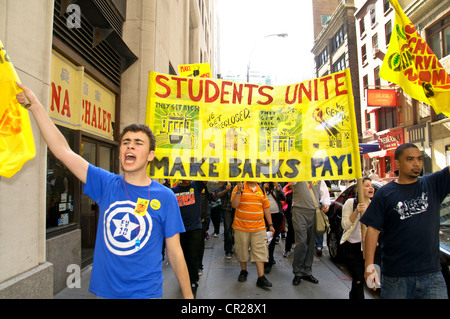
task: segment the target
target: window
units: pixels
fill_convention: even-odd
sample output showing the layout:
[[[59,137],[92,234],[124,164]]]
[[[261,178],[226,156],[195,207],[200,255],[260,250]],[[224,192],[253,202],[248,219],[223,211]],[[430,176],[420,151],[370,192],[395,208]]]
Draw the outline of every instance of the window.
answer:
[[[372,46],[373,50],[379,49],[378,48],[378,34],[376,33],[372,38]]]
[[[359,21],[360,31],[360,36],[362,37],[365,33],[365,27],[364,18],[363,18]]]
[[[333,38],[333,53],[344,41],[344,26],[341,26],[341,27],[336,33]]]
[[[385,42],[387,47],[389,45],[392,32],[392,23],[390,20],[385,26]]]
[[[54,227],[63,226],[74,223],[73,203],[74,193],[74,188],[73,184],[74,178],[73,174],[57,159],[53,155],[49,150],[47,153],[47,194],[46,207],[47,211],[46,216],[46,226],[47,230],[55,231]],[[71,148],[74,148],[75,139],[73,131],[65,127],[57,126],[66,139]]]
[[[376,67],[374,70],[374,79],[375,87],[378,88],[381,86],[381,80],[379,75],[380,67]]]
[[[368,87],[368,75],[364,75],[366,76],[363,76],[363,82],[364,94],[364,98],[366,95],[366,91]]]
[[[366,45],[364,44],[361,48],[361,58],[362,64],[365,64],[367,61],[367,54]]]
[[[376,23],[376,8],[374,4],[370,10],[371,24],[371,26],[374,26]]]
[[[427,38],[429,46],[438,58],[441,59],[446,56],[450,54],[450,14],[446,17],[437,22],[434,26],[430,27],[427,31]]]
[[[318,67],[322,66],[327,60],[328,62],[328,51],[326,47],[319,55],[317,59],[317,63]]]
[[[419,118],[422,119],[426,118],[430,116],[430,106],[427,104],[420,101],[416,101],[418,102],[418,108]]]
[[[389,0],[384,0],[384,13],[386,14],[389,10],[391,8],[390,5]]]
[[[331,16],[329,15],[321,15],[321,21],[322,27],[325,27],[326,23],[327,23]]]
[[[345,69],[345,55],[342,56],[342,57],[338,59],[336,63],[333,65],[332,70],[333,68],[333,73],[341,71]]]
[[[363,112],[365,112],[365,128],[366,130],[370,129],[371,125],[370,124],[370,116],[367,110],[367,109]]]
[[[383,107],[378,110],[378,131],[381,131],[395,127],[397,127],[397,109],[394,107]]]

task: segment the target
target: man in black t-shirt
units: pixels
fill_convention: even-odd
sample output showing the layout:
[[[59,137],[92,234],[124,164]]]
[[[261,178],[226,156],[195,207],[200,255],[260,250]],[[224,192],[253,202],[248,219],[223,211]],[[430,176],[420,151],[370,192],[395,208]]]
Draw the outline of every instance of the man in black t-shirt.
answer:
[[[201,197],[202,191],[206,189],[206,185],[200,181],[181,180],[176,186],[172,187],[172,190],[177,198],[181,214],[186,231],[185,233],[180,234],[180,240],[190,277],[192,291],[195,298],[198,285],[199,276],[198,273],[202,247],[201,243],[202,239],[202,224],[201,209],[202,211]]]
[[[379,282],[378,274],[372,273],[374,254],[381,230],[381,271],[382,275],[381,288],[381,298],[427,298],[432,299],[447,298],[446,284],[440,271],[439,246],[440,204],[450,191],[450,174],[449,167],[437,172],[419,178],[423,167],[423,157],[421,151],[413,144],[407,143],[396,148],[395,159],[399,172],[398,180],[389,183],[381,188],[375,195],[360,221],[368,226],[366,235],[365,256],[366,272],[365,276],[368,285],[376,290],[375,281]]]

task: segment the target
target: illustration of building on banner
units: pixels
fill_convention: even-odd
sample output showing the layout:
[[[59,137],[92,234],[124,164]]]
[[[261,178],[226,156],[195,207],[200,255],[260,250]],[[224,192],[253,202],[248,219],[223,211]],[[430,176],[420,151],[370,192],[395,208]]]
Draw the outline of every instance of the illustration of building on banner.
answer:
[[[161,116],[161,126],[159,132],[156,133],[156,146],[159,147],[166,144],[181,144],[187,146],[191,146],[193,141],[193,137],[191,136],[190,125],[193,118],[181,113],[168,113],[170,114]]]
[[[276,153],[278,152],[287,153],[292,151],[290,150],[294,150],[295,140],[294,136],[290,136],[285,132],[281,132],[277,129],[274,130],[272,130],[270,141],[270,142],[267,143],[271,153]]]

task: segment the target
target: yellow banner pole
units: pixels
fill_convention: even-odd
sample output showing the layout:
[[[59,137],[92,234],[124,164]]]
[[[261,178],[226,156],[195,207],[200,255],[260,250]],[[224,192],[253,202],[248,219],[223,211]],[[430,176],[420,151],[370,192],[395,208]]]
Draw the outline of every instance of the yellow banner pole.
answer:
[[[360,179],[357,179],[357,187],[358,203],[364,203],[363,183],[362,178],[358,178]],[[364,224],[361,223],[361,242],[363,254],[363,258],[365,259],[365,236],[367,228]],[[360,214],[360,218],[361,218],[363,214],[364,213]]]

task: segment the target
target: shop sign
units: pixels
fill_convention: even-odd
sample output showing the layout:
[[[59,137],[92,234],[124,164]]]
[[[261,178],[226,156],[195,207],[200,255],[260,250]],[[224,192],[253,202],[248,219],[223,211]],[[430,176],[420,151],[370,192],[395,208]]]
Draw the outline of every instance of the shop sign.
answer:
[[[379,141],[380,149],[383,150],[394,149],[403,143],[403,139],[402,137],[403,133],[402,130],[397,130],[395,131],[389,131],[385,133],[381,134],[378,134],[378,143]]]
[[[115,95],[84,72],[84,67],[80,67],[73,64],[56,52],[53,52],[52,59],[49,114],[54,123],[71,129],[84,131],[113,141],[113,129],[112,124],[115,120]]]
[[[393,107],[397,106],[397,98],[396,91],[391,89],[367,89],[367,106],[370,107]]]

